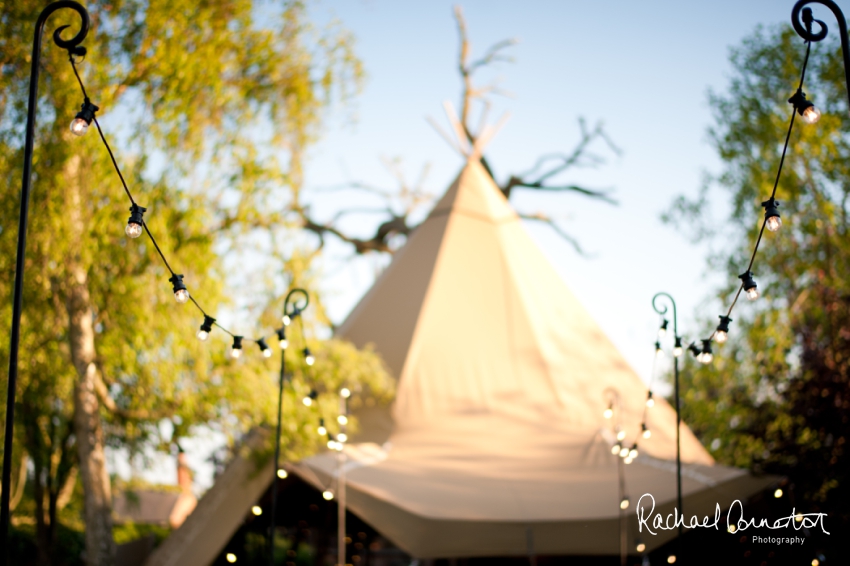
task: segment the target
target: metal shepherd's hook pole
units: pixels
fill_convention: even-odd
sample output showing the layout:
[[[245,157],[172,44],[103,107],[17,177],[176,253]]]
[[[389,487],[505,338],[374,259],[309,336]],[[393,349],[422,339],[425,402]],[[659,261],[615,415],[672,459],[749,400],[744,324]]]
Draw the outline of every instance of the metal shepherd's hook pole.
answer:
[[[283,326],[277,332],[281,349],[281,362],[279,378],[279,393],[274,456],[274,475],[272,485],[272,498],[269,540],[269,566],[274,566],[274,558],[276,527],[276,516],[278,479],[285,475],[281,473],[280,462],[280,450],[282,419],[282,412],[283,394],[285,383],[285,359],[288,342],[286,334],[286,327],[299,316],[309,304],[309,295],[304,289],[294,288],[285,297],[282,320]],[[299,304],[297,300],[297,295],[301,295],[304,301]]]
[[[680,393],[679,367],[678,363],[679,355],[673,355],[674,369],[674,389],[676,420],[676,468],[677,490],[677,511],[680,517],[683,516],[682,485],[681,462],[681,426]],[[681,342],[681,338],[678,332],[677,315],[677,309],[676,304],[673,298],[669,293],[663,292],[659,292],[653,297],[652,302],[653,309],[660,315],[665,315],[668,311],[668,307],[664,305],[659,306],[657,303],[658,299],[663,297],[669,300],[672,306],[673,314],[673,324],[675,345],[679,346]],[[678,525],[678,536],[682,537],[682,521],[677,521]]]
[[[90,23],[89,14],[82,5],[71,0],[61,0],[50,4],[43,10],[36,21],[31,62],[31,69],[28,104],[18,238],[9,360],[8,386],[6,406],[6,420],[3,459],[2,484],[2,493],[0,499],[0,560],[3,565],[8,564],[8,535],[10,516],[11,475],[15,402],[18,368],[18,357],[20,338],[20,321],[21,317],[29,201],[31,183],[32,161],[37,110],[40,54],[44,26],[49,16],[60,9],[69,8],[77,12],[81,19],[80,30],[71,40],[63,40],[60,35],[63,30],[70,26],[62,26],[54,31],[53,40],[56,45],[68,51],[70,56],[85,55],[85,48],[80,45],[87,35]]]

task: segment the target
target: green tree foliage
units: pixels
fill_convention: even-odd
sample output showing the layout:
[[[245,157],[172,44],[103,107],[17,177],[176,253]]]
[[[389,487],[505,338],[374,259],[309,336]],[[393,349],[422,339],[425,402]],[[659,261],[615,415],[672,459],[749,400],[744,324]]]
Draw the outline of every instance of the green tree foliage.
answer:
[[[108,478],[96,468],[105,444],[137,451],[150,447],[167,450],[202,426],[214,427],[234,439],[250,428],[274,420],[278,356],[266,360],[247,342],[246,355],[238,363],[224,357],[230,340],[217,330],[205,344],[194,338],[202,317],[191,305],[176,305],[165,269],[145,236],[132,241],[122,233],[130,205],[93,126],[83,139],[72,136],[67,127],[83,100],[66,55],[48,39],[53,29],[68,23],[67,35],[79,28],[76,13],[63,9],[48,20],[43,56],[27,257],[14,461],[15,474],[30,461],[33,471],[24,490],[20,482],[13,483],[14,519],[18,525],[35,524],[39,563],[51,563],[58,522],[80,526],[81,496],[85,499],[86,553],[90,564],[112,564]],[[335,26],[317,30],[309,22],[304,3],[221,0],[212,2],[119,0],[86,4],[93,20],[80,73],[134,196],[147,209],[146,220],[176,272],[183,273],[194,298],[235,332],[255,338],[279,325],[283,293],[291,282],[309,286],[309,266],[294,241],[284,213],[299,199],[301,154],[319,135],[325,107],[356,92],[362,72],[348,32]],[[45,2],[17,0],[0,3],[0,178],[0,268],[8,276],[0,279],[0,333],[7,337],[10,318],[31,42],[34,23]],[[308,373],[291,351],[292,385],[286,399],[285,457],[298,458],[318,448],[321,439],[307,433],[319,416],[298,402],[304,387],[333,388],[345,381],[371,400],[385,398],[390,383],[377,356],[334,341],[310,343],[318,362]],[[316,299],[303,329],[312,342],[325,320]],[[8,363],[8,342],[0,343],[0,365]],[[81,434],[92,440],[93,451],[81,451]],[[81,433],[81,413],[90,429]],[[91,504],[98,491],[102,507]],[[232,315],[247,309],[253,316]],[[7,387],[4,370],[0,388]]]
[[[798,119],[795,124],[778,191],[784,225],[777,234],[766,231],[753,269],[763,295],[756,303],[738,303],[729,342],[715,351],[715,363],[702,368],[690,363],[684,374],[683,401],[684,418],[720,462],[787,477],[789,503],[804,512],[828,512],[833,535],[816,542],[846,556],[840,533],[846,531],[850,514],[847,508],[850,462],[846,443],[850,437],[850,241],[848,237],[848,197],[850,193],[850,116],[838,41],[813,45],[804,91],[824,113],[819,123],[809,126]],[[792,109],[787,100],[797,87],[806,44],[788,27],[774,30],[759,29],[731,53],[733,72],[727,93],[710,95],[715,121],[710,137],[725,165],[722,173],[693,200],[679,198],[667,219],[689,226],[697,238],[723,238],[710,267],[727,271],[730,284],[719,293],[720,303],[728,305],[739,284],[737,276],[745,270],[763,218],[760,203],[770,197]],[[729,219],[715,227],[708,213],[713,195],[731,202]],[[716,320],[706,323],[706,330],[715,326]]]

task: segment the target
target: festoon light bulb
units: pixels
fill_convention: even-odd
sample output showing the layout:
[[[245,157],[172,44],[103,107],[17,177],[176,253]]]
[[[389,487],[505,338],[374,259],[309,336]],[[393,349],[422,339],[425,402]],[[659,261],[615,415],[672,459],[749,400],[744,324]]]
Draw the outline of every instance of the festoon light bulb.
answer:
[[[276,333],[279,340],[279,347],[282,349],[286,349],[288,346],[288,341],[286,337],[285,331],[285,327],[282,327],[278,329],[277,328]]]
[[[613,414],[613,403],[609,403],[609,406],[604,410],[603,414],[604,418],[608,419],[612,418]]]
[[[324,419],[320,417],[319,426],[317,432],[320,436],[324,436],[327,434],[327,430],[325,426]]]
[[[753,301],[759,298],[759,293],[758,288],[751,271],[747,271],[739,276],[743,284],[743,289],[748,300]]]
[[[271,349],[266,342],[264,338],[257,339],[257,344],[261,351],[262,355],[266,358],[271,357],[272,353]]]
[[[132,203],[130,210],[131,214],[125,227],[125,234],[132,239],[138,238],[143,233],[143,214],[147,209]]]
[[[212,326],[217,320],[207,315],[204,315],[204,320],[199,329],[197,333],[197,337],[202,341],[206,341],[209,335],[212,330]]]
[[[303,354],[305,362],[308,366],[312,366],[315,362],[315,358],[310,351],[309,348],[305,347],[303,351]]]
[[[651,436],[651,430],[647,427],[646,423],[642,423],[641,427],[642,431],[642,435],[644,439],[649,439]]]
[[[794,107],[800,115],[805,123],[810,124],[814,124],[818,122],[821,116],[820,110],[816,108],[812,102],[806,99],[806,95],[802,90],[798,88],[794,95],[788,100]]]
[[[677,358],[681,356],[683,352],[682,341],[681,337],[677,336],[675,339],[675,343],[673,351],[673,356]]]
[[[190,296],[188,291],[183,281],[183,274],[173,274],[169,279],[173,286],[173,291],[176,301],[180,304],[185,304],[189,300]]]
[[[70,125],[70,129],[73,134],[77,136],[82,136],[87,132],[88,128],[95,116],[95,112],[99,110],[99,108],[90,102],[86,97],[80,111],[76,115]]]
[[[703,347],[701,352],[697,359],[703,364],[707,364],[711,363],[713,359],[713,355],[711,347],[711,339],[702,339]]]
[[[662,348],[661,347],[660,341],[656,341],[655,344],[655,349],[656,357],[660,359],[664,357],[664,352]]]
[[[732,320],[730,317],[721,315],[720,317],[720,322],[717,327],[715,331],[714,338],[719,344],[723,344],[728,340],[729,324]]]
[[[664,318],[659,328],[658,333],[658,337],[660,338],[664,338],[666,334],[669,322],[666,318]]]
[[[233,360],[237,359],[241,356],[242,352],[242,346],[243,336],[234,336],[232,345],[230,355]]]
[[[782,221],[778,209],[780,203],[772,197],[770,199],[761,203],[765,210],[765,224],[768,230],[772,232],[778,231],[782,225]]]
[[[646,406],[650,408],[654,406],[655,402],[654,400],[652,390],[648,391],[646,402]]]

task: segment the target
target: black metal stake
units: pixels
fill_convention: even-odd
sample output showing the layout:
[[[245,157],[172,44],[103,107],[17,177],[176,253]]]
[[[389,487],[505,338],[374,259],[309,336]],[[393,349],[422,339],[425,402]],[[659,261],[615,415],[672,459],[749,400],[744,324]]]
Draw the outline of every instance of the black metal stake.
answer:
[[[12,321],[11,328],[10,349],[2,480],[2,494],[0,500],[0,563],[5,566],[8,562],[8,534],[10,518],[10,502],[14,417],[20,336],[20,322],[22,310],[22,301],[29,203],[38,93],[40,54],[44,26],[49,16],[56,11],[65,8],[71,8],[81,16],[80,31],[71,40],[62,40],[60,34],[67,26],[61,26],[53,33],[53,39],[57,46],[69,50],[69,55],[84,54],[84,48],[77,47],[86,37],[89,26],[89,14],[80,4],[72,0],[61,0],[50,4],[41,12],[36,22],[32,54],[25,145],[15,277]]]
[[[677,487],[677,512],[680,518],[683,516],[682,486],[681,465],[681,447],[680,434],[681,424],[679,370],[678,361],[679,356],[674,354],[674,388],[676,419],[676,465]],[[676,304],[673,298],[669,293],[663,292],[659,292],[653,297],[652,302],[653,309],[660,315],[664,315],[668,312],[668,308],[665,304],[660,307],[656,304],[658,298],[663,297],[668,298],[672,306],[673,312],[674,344],[679,345],[681,338],[678,333],[677,314],[677,309]],[[680,540],[682,535],[682,521],[677,521],[678,525],[678,535]]]
[[[282,420],[282,408],[285,379],[285,362],[286,348],[285,335],[283,331],[279,334],[282,340],[281,349],[281,365],[279,379],[279,395],[274,454],[274,473],[272,485],[272,501],[270,522],[269,547],[269,566],[274,566],[274,546],[276,530],[276,515],[278,483],[278,473],[280,469],[280,447]],[[293,288],[287,295],[284,303],[283,316],[291,321],[301,314],[309,303],[309,296],[305,290],[298,288]],[[295,294],[303,295],[304,302],[300,306],[292,299]]]

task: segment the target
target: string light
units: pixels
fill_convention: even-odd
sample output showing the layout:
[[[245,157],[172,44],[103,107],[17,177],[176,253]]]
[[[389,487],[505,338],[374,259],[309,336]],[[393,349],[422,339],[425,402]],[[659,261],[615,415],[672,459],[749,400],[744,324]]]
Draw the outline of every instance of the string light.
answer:
[[[804,92],[799,87],[794,95],[788,100],[806,123],[809,124],[816,124],[820,118],[821,112],[814,105],[811,101],[807,100]]]
[[[315,362],[315,358],[311,353],[309,349],[310,348],[305,347],[303,351],[304,358],[305,362],[308,366],[312,366]]]
[[[334,495],[332,491],[330,490],[325,490],[323,493],[323,498],[328,501],[332,500],[334,499]]]
[[[206,341],[209,335],[212,330],[212,326],[217,320],[207,315],[204,315],[204,320],[199,329],[197,333],[197,337],[202,341]]]
[[[726,342],[728,338],[729,325],[732,320],[730,317],[721,315],[720,317],[720,322],[716,329],[714,334],[714,338],[717,342],[721,344]]]
[[[604,419],[608,419],[612,418],[613,414],[613,403],[609,403],[609,405],[605,410],[603,413]]]
[[[641,426],[642,434],[643,438],[648,439],[651,437],[651,430],[647,427],[646,423],[642,423]]]
[[[774,493],[774,497],[778,499],[779,498],[781,498],[783,494],[783,490],[781,488],[777,488]]]
[[[651,408],[654,406],[655,402],[653,396],[653,394],[651,390],[649,390],[647,395],[646,404],[647,408]]]
[[[749,270],[738,276],[742,281],[744,291],[748,300],[753,301],[759,297],[759,292],[755,281],[752,272]]]
[[[347,399],[351,396],[351,391],[347,388],[342,388],[340,391],[340,396]]]
[[[660,341],[656,341],[655,344],[655,349],[656,357],[660,359],[664,357],[664,353],[661,347]]]
[[[262,515],[262,509],[259,505],[255,505],[252,507],[252,511],[253,515],[258,516]]]
[[[337,418],[338,423],[342,425],[347,425],[348,423],[348,419],[346,415],[339,415]]]
[[[663,320],[662,318],[662,323],[658,331],[658,337],[663,339],[666,335],[669,322],[665,317]]]
[[[676,336],[675,341],[675,345],[673,351],[673,356],[677,358],[681,356],[683,352],[682,341],[681,337]]]
[[[620,457],[623,458],[627,458],[629,454],[629,448],[627,447],[622,447],[619,453]]]
[[[324,419],[320,417],[320,423],[317,432],[320,436],[324,436],[327,434],[327,430],[325,426]]]
[[[618,455],[621,449],[621,447],[619,443],[616,444],[611,447],[611,451],[612,455]]]
[[[637,539],[636,544],[636,550],[638,553],[642,553],[646,549],[646,545],[640,540],[642,539]]]
[[[632,447],[629,451],[629,453],[628,457],[633,460],[637,458],[639,454],[638,449],[637,443],[634,443]]]
[[[307,396],[304,397],[302,401],[305,406],[310,407],[317,398],[319,393],[314,389],[312,389]]]
[[[256,342],[261,351],[262,355],[266,358],[271,357],[272,353],[270,348],[266,342],[264,338],[259,338]]]
[[[616,437],[618,441],[621,441],[625,438],[626,434],[624,430],[619,430],[617,433]]]
[[[234,346],[231,351],[231,357],[238,358],[241,354],[243,336],[238,336],[216,323],[216,319],[209,315],[190,294],[183,280],[183,275],[175,273],[153,235],[144,222],[144,213],[148,210],[137,204],[133,197],[110,146],[96,118],[96,113],[101,109],[90,101],[76,66],[77,60],[73,57],[82,53],[72,53],[70,63],[84,98],[84,102],[70,125],[71,132],[78,136],[84,135],[93,122],[99,133],[101,141],[110,157],[114,169],[130,202],[130,216],[125,227],[125,234],[130,238],[137,238],[146,232],[151,241],[156,252],[171,275],[169,279],[176,300],[180,305],[191,301],[198,309],[204,317],[204,321],[197,333],[197,337],[203,341],[207,340],[214,324],[234,338]],[[264,338],[254,339],[264,357],[271,357],[271,352]],[[289,325],[293,319],[301,314],[301,308],[294,305],[293,312],[283,316],[284,326]],[[288,344],[286,340],[284,329],[277,330],[281,348],[286,348]]]
[[[628,508],[630,503],[628,496],[624,496],[621,500],[619,505],[621,510],[624,510]]]
[[[706,364],[711,363],[713,359],[713,355],[711,347],[711,339],[702,339],[703,346],[702,350],[697,358],[701,363]]]
[[[290,316],[288,315],[283,315],[282,320],[282,324],[283,322],[284,326],[288,326],[290,325],[292,320]]]
[[[70,125],[70,129],[73,134],[77,136],[81,136],[85,134],[95,117],[95,112],[99,110],[97,106],[91,103],[89,99],[86,97],[80,111],[76,115]]]
[[[286,479],[288,477],[288,473],[286,470],[282,469],[278,469],[277,474],[278,478],[282,479]]]
[[[286,349],[288,346],[288,341],[286,337],[285,330],[285,326],[276,330],[276,333],[279,340],[279,347],[282,349]]]
[[[701,351],[699,347],[693,342],[688,346],[688,350],[699,360],[702,352]]]
[[[125,234],[132,239],[138,238],[143,233],[143,215],[147,209],[134,203],[130,207],[131,214],[125,227]]]
[[[347,434],[342,432],[340,432],[337,436],[337,440],[342,443],[346,442],[348,439]]]
[[[782,224],[781,216],[778,210],[779,202],[775,200],[776,199],[772,197],[761,204],[765,209],[765,224],[768,230],[772,232],[775,232],[779,230]]]
[[[233,336],[233,341],[230,354],[232,359],[237,359],[241,356],[242,352],[242,346],[243,336]]]
[[[186,303],[190,297],[189,293],[183,281],[183,275],[174,273],[169,279],[173,287],[173,291],[176,301],[180,304]]]

